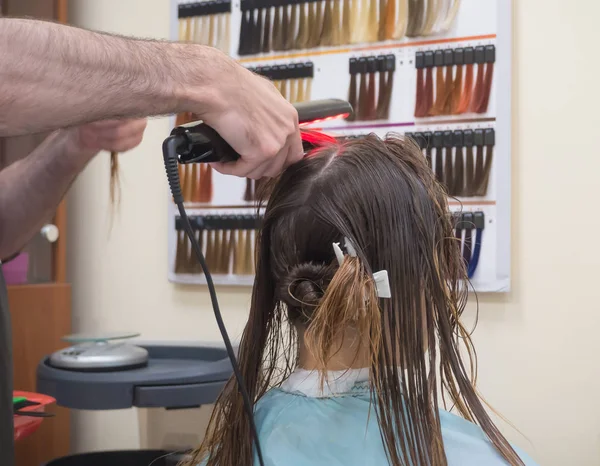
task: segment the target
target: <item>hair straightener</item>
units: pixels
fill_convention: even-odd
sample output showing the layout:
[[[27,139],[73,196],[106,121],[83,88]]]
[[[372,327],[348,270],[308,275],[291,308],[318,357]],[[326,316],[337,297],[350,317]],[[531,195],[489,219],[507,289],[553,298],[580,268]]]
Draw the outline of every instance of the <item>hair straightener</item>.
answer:
[[[176,152],[178,156],[178,162],[183,164],[194,163],[227,162],[234,162],[240,158],[239,154],[213,129],[201,121],[197,121],[178,126],[171,131],[171,137],[176,139]],[[336,99],[327,99],[295,104],[299,119],[299,124],[303,126],[333,119],[346,118],[352,113],[352,107],[348,102]],[[308,130],[303,130],[303,134],[313,134],[302,138],[305,151],[309,150],[321,141],[328,140],[333,142],[334,138],[329,138],[325,135]]]
[[[204,273],[216,320],[226,348],[250,424],[259,464],[265,466],[253,414],[253,408],[237,363],[236,356],[223,322],[213,281],[200,246],[196,238],[185,210],[183,197],[179,177],[178,164],[221,162],[234,162],[240,158],[233,148],[213,129],[203,122],[199,121],[179,126],[173,129],[170,136],[163,143],[163,156],[170,189],[180,214],[182,224]],[[328,99],[295,104],[299,119],[299,124],[303,126],[332,119],[347,118],[353,111],[352,107],[346,100]],[[330,143],[337,142],[335,138],[315,130],[303,129],[301,132],[305,154],[314,148]]]

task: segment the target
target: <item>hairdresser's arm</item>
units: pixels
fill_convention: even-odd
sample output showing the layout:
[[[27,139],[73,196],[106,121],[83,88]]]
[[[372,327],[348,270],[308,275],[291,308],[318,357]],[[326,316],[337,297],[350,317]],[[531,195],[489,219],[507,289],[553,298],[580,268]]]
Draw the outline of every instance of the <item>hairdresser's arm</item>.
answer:
[[[132,121],[106,121],[54,132],[48,137],[27,157],[16,162],[0,172],[0,258],[6,258],[15,253],[51,218],[58,204],[77,175],[101,149],[124,152],[138,145],[141,141],[146,124],[145,119]]]
[[[277,175],[282,167],[299,159],[302,155],[297,112],[278,92],[270,82],[250,72],[216,49],[198,45],[124,38],[52,23],[26,19],[0,18],[0,136],[21,134],[61,128],[88,122],[121,117],[142,117],[190,111],[195,113],[224,137],[241,156],[241,161],[228,167],[216,166],[221,171],[241,176]]]

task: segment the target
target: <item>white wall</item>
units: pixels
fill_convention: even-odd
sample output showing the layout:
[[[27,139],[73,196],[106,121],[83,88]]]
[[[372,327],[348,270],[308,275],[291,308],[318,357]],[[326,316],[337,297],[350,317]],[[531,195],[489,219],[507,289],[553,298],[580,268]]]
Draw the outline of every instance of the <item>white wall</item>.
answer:
[[[524,0],[515,5],[514,21],[513,292],[506,296],[480,296],[479,326],[475,334],[480,366],[480,387],[487,400],[525,434],[531,443],[507,427],[509,437],[530,452],[543,466],[600,465],[600,341],[597,330],[600,320],[596,283],[600,276],[600,253],[596,236],[598,208],[588,200],[598,196],[597,180],[600,169],[600,156],[595,153],[597,131],[594,113],[600,106],[597,95],[595,22],[600,12],[600,4],[586,1],[587,9],[577,8],[574,2]],[[79,179],[70,194],[70,270],[74,287],[74,321],[76,329],[135,329],[148,338],[220,340],[205,291],[177,287],[167,283],[166,185],[159,146],[169,129],[166,119],[150,122],[142,146],[122,158],[123,192],[120,216],[108,235],[108,155],[97,158]],[[72,2],[71,21],[88,28],[147,37],[168,38],[168,0],[77,0]],[[113,413],[85,413],[76,415],[75,444],[77,450],[136,447],[158,438],[138,429],[138,414],[132,410]],[[232,289],[219,290],[228,328],[238,335],[243,325],[250,294]],[[471,323],[474,315],[472,306],[466,317]]]

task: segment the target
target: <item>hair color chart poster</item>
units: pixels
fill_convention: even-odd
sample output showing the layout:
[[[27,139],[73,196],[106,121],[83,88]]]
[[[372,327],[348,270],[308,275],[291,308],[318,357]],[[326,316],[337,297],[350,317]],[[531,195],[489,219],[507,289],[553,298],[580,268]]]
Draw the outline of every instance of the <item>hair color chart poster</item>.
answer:
[[[244,66],[271,80],[284,97],[293,103],[334,97],[351,101],[355,112],[349,119],[320,122],[319,127],[336,136],[357,136],[373,133],[383,137],[388,133],[404,134],[415,140],[439,180],[445,185],[456,224],[456,236],[469,269],[470,287],[478,292],[505,292],[510,290],[511,114],[511,4],[497,0],[323,0],[306,2],[262,0],[171,1],[171,39],[190,41],[216,47],[230,54]],[[247,259],[253,256],[257,212],[253,207],[257,185],[254,181],[220,175],[207,167],[189,165],[179,169],[188,213],[197,217],[198,235],[216,284],[251,285],[254,272]],[[169,280],[180,283],[206,283],[177,221],[177,208],[171,203],[169,210]],[[173,125],[195,120],[193,115],[178,115]],[[210,217],[205,228],[204,216]]]

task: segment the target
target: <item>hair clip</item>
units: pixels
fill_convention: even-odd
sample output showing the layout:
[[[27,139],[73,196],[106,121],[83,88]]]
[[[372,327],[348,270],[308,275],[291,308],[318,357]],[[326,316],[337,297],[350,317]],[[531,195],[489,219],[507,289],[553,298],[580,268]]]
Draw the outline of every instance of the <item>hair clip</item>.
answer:
[[[391,289],[387,270],[381,270],[373,274],[373,278],[375,282],[377,294],[379,298],[391,298]],[[334,252],[339,265],[342,265],[344,258],[344,254],[339,243],[333,243]],[[357,253],[356,250],[350,241],[346,238],[344,238],[344,246],[347,251],[349,256],[353,257],[357,257]]]

